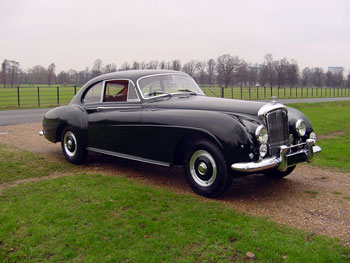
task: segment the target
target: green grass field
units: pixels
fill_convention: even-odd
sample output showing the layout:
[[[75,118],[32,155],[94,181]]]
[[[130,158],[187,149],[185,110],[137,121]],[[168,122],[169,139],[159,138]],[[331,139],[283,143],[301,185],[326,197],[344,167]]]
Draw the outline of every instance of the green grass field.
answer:
[[[36,107],[44,107],[55,106],[59,104],[68,104],[77,91],[81,88],[79,85],[75,89],[73,85],[64,86],[60,85],[53,85],[49,87],[46,85],[21,85],[18,97],[18,92],[17,88],[0,88],[0,109],[13,108],[17,108],[19,103],[21,108]],[[241,88],[237,87],[224,89],[224,98],[230,98],[250,100],[270,99],[274,96],[281,99],[288,98],[334,97],[350,96],[350,89],[303,88],[272,88],[272,92],[269,87],[252,88],[246,87]],[[207,96],[217,97],[221,97],[221,88],[213,86],[214,87],[203,86],[202,88]],[[59,87],[59,95],[57,92],[57,87]],[[39,86],[39,95],[38,92],[38,88]]]
[[[55,85],[49,87],[46,85],[37,85],[34,87],[30,87],[28,86],[19,88],[19,97],[17,88],[0,88],[0,109],[13,108],[18,108],[18,102],[21,108],[36,107],[42,107],[55,106],[59,104],[68,104],[80,87],[69,86]],[[59,91],[57,93],[57,87],[59,87]],[[38,92],[38,88],[39,86],[39,94]]]
[[[169,190],[155,188],[131,181],[123,177],[82,174],[77,173],[72,166],[52,164],[43,159],[25,151],[0,146],[0,162],[2,182],[14,181],[20,178],[35,178],[50,174],[53,170],[64,171],[66,176],[21,184],[11,187],[6,187],[0,190],[0,262],[243,262],[247,261],[264,262],[350,262],[350,249],[339,245],[335,240],[279,225],[264,218],[246,216],[217,203],[198,197],[175,193]],[[30,167],[41,167],[28,175],[22,171],[30,158]],[[247,251],[255,254],[253,260],[247,257]],[[14,152],[16,158],[10,158]]]

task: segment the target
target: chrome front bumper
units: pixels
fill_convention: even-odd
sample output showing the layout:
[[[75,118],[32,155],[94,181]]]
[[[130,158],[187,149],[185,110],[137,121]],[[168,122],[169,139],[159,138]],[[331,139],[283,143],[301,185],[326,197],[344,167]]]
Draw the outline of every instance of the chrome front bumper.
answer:
[[[255,172],[277,167],[279,171],[286,171],[288,167],[304,162],[312,162],[314,154],[321,152],[321,147],[314,145],[315,140],[311,139],[307,139],[306,143],[299,144],[290,146],[280,146],[280,157],[274,157],[263,159],[259,161],[255,162],[248,162],[236,163],[231,165],[231,169],[235,171],[244,172]],[[294,148],[298,147],[303,148],[296,152],[288,153],[290,149]]]

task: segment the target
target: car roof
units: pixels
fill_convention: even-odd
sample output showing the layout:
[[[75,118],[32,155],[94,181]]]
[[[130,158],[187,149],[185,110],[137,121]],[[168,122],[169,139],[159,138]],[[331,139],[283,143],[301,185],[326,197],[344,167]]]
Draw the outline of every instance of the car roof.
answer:
[[[94,78],[89,81],[83,86],[87,85],[91,85],[93,83],[104,80],[114,79],[118,79],[122,78],[125,79],[129,79],[133,81],[136,85],[136,81],[140,78],[147,76],[161,74],[169,74],[173,73],[178,74],[182,74],[187,75],[184,73],[179,71],[171,70],[160,70],[148,69],[145,69],[141,70],[133,70],[121,71],[104,74]]]

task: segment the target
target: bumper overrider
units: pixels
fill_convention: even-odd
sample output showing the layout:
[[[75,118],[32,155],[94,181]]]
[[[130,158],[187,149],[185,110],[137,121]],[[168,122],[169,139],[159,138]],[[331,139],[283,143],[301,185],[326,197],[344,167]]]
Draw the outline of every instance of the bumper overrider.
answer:
[[[231,169],[235,171],[244,172],[255,172],[277,167],[278,170],[282,172],[286,171],[288,167],[293,166],[299,163],[306,162],[312,162],[314,154],[321,152],[321,147],[315,145],[315,140],[311,139],[307,139],[305,143],[295,145],[287,146],[284,145],[280,146],[280,156],[267,158],[254,162],[247,162],[235,163],[231,165]],[[295,152],[289,153],[291,149],[297,147],[301,150]]]

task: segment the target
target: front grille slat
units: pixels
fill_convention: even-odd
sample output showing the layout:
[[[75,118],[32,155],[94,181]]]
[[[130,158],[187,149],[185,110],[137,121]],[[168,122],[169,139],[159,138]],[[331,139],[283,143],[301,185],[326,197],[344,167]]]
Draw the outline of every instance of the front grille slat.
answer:
[[[289,141],[288,115],[287,111],[283,109],[279,109],[267,113],[266,115],[266,119],[268,131],[270,148],[270,154],[273,156],[278,156],[279,154],[279,146],[284,145],[288,145]]]

